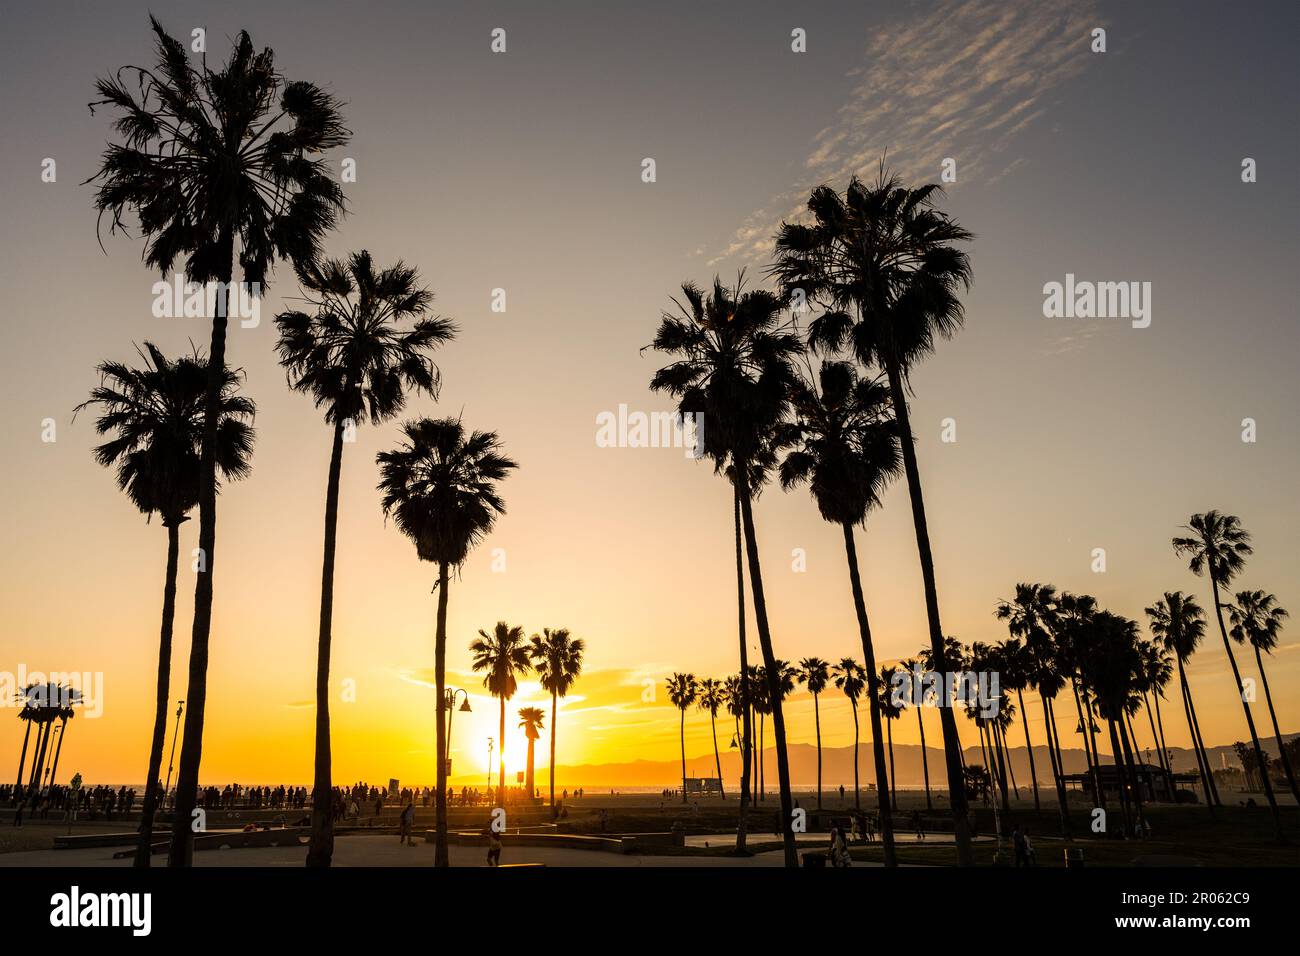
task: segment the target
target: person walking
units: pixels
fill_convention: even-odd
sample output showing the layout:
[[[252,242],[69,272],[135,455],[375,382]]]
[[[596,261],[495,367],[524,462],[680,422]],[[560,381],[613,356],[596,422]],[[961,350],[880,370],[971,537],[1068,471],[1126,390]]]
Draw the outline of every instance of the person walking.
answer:
[[[415,816],[415,811],[413,801],[409,798],[399,817],[399,844],[405,844],[413,847],[415,845],[412,839],[412,829]]]

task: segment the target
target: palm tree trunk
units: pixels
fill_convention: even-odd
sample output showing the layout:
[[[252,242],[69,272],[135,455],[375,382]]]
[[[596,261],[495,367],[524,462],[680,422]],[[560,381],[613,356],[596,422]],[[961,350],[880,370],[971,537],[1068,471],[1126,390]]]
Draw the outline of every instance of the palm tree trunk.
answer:
[[[1156,721],[1159,734],[1160,747],[1165,763],[1166,770],[1172,773],[1172,767],[1171,756],[1166,741],[1163,726],[1160,702],[1161,693],[1157,689],[1152,695],[1155,705]]]
[[[25,721],[26,725],[20,759],[20,763],[15,784],[13,801],[15,805],[22,800],[22,796],[23,770],[26,764],[26,758],[32,721],[29,719]]]
[[[1052,743],[1053,727],[1050,702],[1050,698],[1040,694],[1040,698],[1043,706],[1049,758],[1051,765],[1055,787],[1057,794],[1061,825],[1061,834],[1063,838],[1069,839],[1071,833],[1063,777],[1063,769],[1060,765],[1057,753]]]
[[[856,701],[851,701],[854,724],[854,742],[853,755],[854,777],[854,801],[855,809],[861,809],[860,798],[859,763],[859,746],[860,732]],[[878,782],[877,788],[878,794],[881,789]]]
[[[681,802],[687,804],[686,787],[686,763],[684,743],[684,726],[685,706],[679,707],[680,713],[680,727],[679,727],[681,751],[682,773],[682,779]]]
[[[1147,691],[1144,689],[1142,693],[1143,703],[1153,737],[1153,745],[1157,750],[1158,763],[1164,771],[1169,772],[1161,739],[1157,732],[1155,718]]]
[[[998,734],[1004,756],[1004,761],[1006,766],[1010,781],[1011,788],[1016,800],[1020,800],[1019,790],[1014,773],[1014,768],[1011,761],[1011,755],[1008,741],[1003,727],[998,725]]]
[[[504,772],[505,724],[506,697],[503,690],[500,697],[499,744],[498,750],[499,764],[498,799],[498,807],[504,807],[505,803]]]
[[[1109,716],[1106,718],[1112,749],[1112,758],[1116,773],[1117,788],[1119,793],[1123,823],[1123,833],[1131,836],[1134,832],[1130,816],[1130,797],[1125,781],[1126,775],[1124,771],[1122,752],[1115,725],[1115,720]]]
[[[926,601],[931,651],[934,661],[945,661],[943,642],[944,638],[940,617],[934,568],[914,443],[900,369],[897,360],[891,357],[885,362],[905,467]],[[959,866],[970,866],[974,863],[969,830],[968,812],[962,775],[962,765],[955,720],[950,707],[940,708],[950,804],[953,815],[955,841]]]
[[[733,500],[738,607],[738,619],[740,674],[739,688],[740,694],[739,706],[743,728],[740,733],[741,765],[740,801],[737,827],[736,848],[737,853],[744,853],[746,848],[748,808],[752,795],[752,782],[750,757],[752,749],[752,716],[750,704],[746,630],[745,593],[741,510],[739,485],[733,481]]]
[[[1300,804],[1300,792],[1297,788],[1296,779],[1284,745],[1271,696],[1271,693],[1259,648],[1255,646],[1255,654],[1259,671],[1266,695],[1266,701],[1279,750],[1282,764],[1291,790],[1296,800]]]
[[[179,518],[166,519],[168,545],[157,673],[155,716],[139,831],[139,839],[134,860],[134,867],[148,868],[151,862],[153,826],[159,794],[162,751],[164,747],[170,697],[170,675],[179,547]]]
[[[881,788],[882,781],[890,787],[893,777],[892,772],[886,777],[885,758],[882,746],[879,678],[861,579],[852,524],[842,524],[851,587],[868,681],[869,711],[872,731],[873,751],[880,817],[881,836],[885,865],[889,867],[898,866],[895,854],[891,807],[896,808],[896,801]],[[857,745],[855,740],[855,775],[857,762]],[[890,756],[892,769],[892,733],[891,729]]]
[[[61,718],[60,733],[56,747],[49,778],[51,787],[53,787],[57,780],[57,768],[62,747],[66,733],[69,717],[66,712]],[[129,812],[130,808],[126,807],[124,812]]]
[[[933,810],[928,771],[928,763],[922,714],[922,706],[919,702],[916,707],[920,737],[927,810]]]
[[[1081,694],[1077,683],[1072,677],[1071,685],[1079,721],[1079,726],[1083,741],[1089,776],[1095,776],[1094,766],[1098,763],[1095,751],[1090,744],[1091,710],[1088,704],[1086,687]]]
[[[1213,771],[1208,762],[1208,757],[1200,743],[1196,716],[1189,682],[1186,677],[1183,661],[1179,657],[1178,664],[1180,681],[1193,751],[1202,777],[1206,802],[1212,817],[1217,819],[1214,809],[1215,805],[1221,805],[1213,777]]]
[[[822,746],[820,728],[819,705],[818,694],[813,694],[815,714],[815,722],[817,753],[817,809],[822,810]]]
[[[1032,745],[1027,720],[1027,714],[1024,707],[1022,691],[1018,687],[1017,695],[1026,742],[1036,814],[1041,812],[1040,796],[1036,776],[1036,771]]]
[[[550,733],[550,753],[549,776],[550,802],[554,817],[555,805],[556,748],[557,713],[558,707],[558,691],[552,689],[552,715]]]
[[[1136,759],[1136,742],[1130,745],[1131,730],[1127,728],[1125,719],[1118,721],[1124,761],[1128,775],[1132,781],[1132,791],[1137,823],[1141,825],[1144,820],[1144,810],[1141,792],[1141,780]]]
[[[1263,789],[1269,805],[1273,820],[1277,842],[1285,843],[1280,816],[1276,800],[1266,768],[1266,764],[1249,704],[1246,698],[1240,674],[1224,623],[1219,596],[1218,582],[1211,569],[1212,588],[1216,617],[1230,663],[1238,693],[1246,718],[1262,781]]]
[[[199,555],[204,563],[196,578],[184,732],[175,795],[168,867],[183,867],[192,865],[194,824],[193,813],[197,801],[206,701],[206,688],[215,568],[217,430],[220,414],[220,397],[225,376],[226,330],[230,310],[234,249],[234,235],[231,225],[223,225],[218,240],[216,261],[221,263],[221,275],[214,278],[225,283],[224,304],[221,314],[213,317],[208,362],[208,378],[205,396],[199,493]]]
[[[445,674],[446,668],[447,615],[449,597],[449,569],[446,562],[439,562],[438,587],[438,599],[435,628],[435,684],[437,721],[436,736],[436,755],[437,759],[435,805],[435,867],[449,867],[447,800],[448,759],[450,742],[447,733],[447,721],[444,715],[447,707]],[[554,720],[552,726],[552,754],[554,745]]]
[[[337,524],[343,442],[343,423],[340,419],[335,424],[327,483],[316,683],[315,757],[310,839],[306,863],[308,867],[327,867],[331,864],[333,845],[333,799],[330,722],[329,711],[329,680],[332,637],[332,610]]]
[[[896,779],[894,755],[892,744],[892,718],[885,722],[888,745],[889,768],[888,766],[889,778],[890,805],[893,812],[897,812],[898,808],[897,801]]]
[[[715,767],[718,777],[721,796],[724,801],[726,799],[725,792],[722,782],[722,774],[720,764],[720,756],[718,748],[716,732],[716,713],[710,710],[711,724],[711,729],[715,754]]]
[[[526,764],[525,787],[528,801],[533,798],[535,787],[535,779],[534,775],[535,765],[535,736],[528,735],[528,740],[526,760]]]
[[[35,756],[29,788],[39,793],[42,786],[42,774],[44,769],[46,752],[53,725],[52,720],[48,720],[39,728],[38,745]]]

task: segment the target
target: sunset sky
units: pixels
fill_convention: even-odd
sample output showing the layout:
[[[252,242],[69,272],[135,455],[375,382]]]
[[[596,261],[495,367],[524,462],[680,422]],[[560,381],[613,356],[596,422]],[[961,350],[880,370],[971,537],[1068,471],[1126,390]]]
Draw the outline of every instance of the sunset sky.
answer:
[[[268,3],[170,3],[155,12],[175,36],[206,27],[209,56],[224,60],[231,36],[246,27],[287,75],[323,84],[342,99],[354,140],[330,160],[356,159],[347,220],[326,242],[330,256],[368,248],[379,263],[413,263],[461,333],[437,357],[445,382],[440,401],[415,400],[408,415],[462,415],[470,427],[496,430],[521,468],[502,485],[508,513],[450,586],[449,679],[471,692],[473,713],[455,715],[455,775],[481,775],[498,710],[469,669],[468,641],[495,622],[570,629],[587,642],[586,673],[560,711],[559,764],[676,758],[677,717],[661,687],[672,670],[722,677],[738,667],[730,486],[676,449],[597,448],[595,419],[602,411],[670,409],[647,385],[661,358],[642,351],[682,280],[761,279],[774,231],[816,185],[871,171],[882,153],[911,181],[937,181],[945,156],[958,163],[942,207],[975,233],[966,329],[915,371],[912,407],[945,630],[966,642],[1006,637],[992,610],[1021,581],[1048,581],[1135,619],[1167,589],[1209,593],[1168,544],[1191,513],[1215,508],[1239,515],[1256,545],[1238,587],[1267,590],[1300,612],[1296,347],[1299,343],[1296,4],[996,2],[747,3],[744,15],[706,5],[352,4],[323,0],[304,18]],[[97,237],[89,178],[111,133],[107,114],[88,112],[95,77],[152,58],[146,3],[54,3],[10,11],[0,47],[4,83],[0,279],[7,298],[0,425],[0,670],[103,672],[104,715],[73,720],[59,770],[95,782],[143,782],[151,725],[166,532],[137,513],[91,456],[92,417],[71,414],[95,383],[97,362],[135,358],[133,344],[151,340],[173,355],[208,340],[207,320],[154,318],[139,237]],[[306,397],[289,392],[275,357],[273,316],[300,293],[290,270],[273,276],[258,328],[231,328],[227,354],[258,406],[253,474],[221,494],[203,783],[309,783],[323,512],[330,433]],[[380,514],[375,454],[398,443],[398,423],[363,428],[344,454],[334,615],[334,780],[432,782],[434,570]],[[774,489],[755,505],[777,656],[861,656],[839,531],[822,523],[808,495]],[[905,486],[896,485],[858,539],[873,632],[881,661],[913,655],[926,640],[925,609]],[[1152,323],[1043,317],[1043,285],[1066,277],[1152,283]],[[1207,745],[1247,737],[1219,634],[1212,629],[1189,671]],[[1267,665],[1284,733],[1300,730],[1300,621]],[[198,520],[184,525],[171,697],[184,698]],[[528,679],[509,708],[508,773],[523,768],[517,707],[545,700]],[[829,693],[822,708],[826,744],[852,743],[848,705]],[[812,741],[812,702],[802,691],[788,703],[791,740]],[[687,753],[711,752],[706,715],[687,717]],[[1164,722],[1170,745],[1189,745],[1175,689]],[[0,714],[0,754],[16,762],[22,726]],[[917,743],[914,720],[896,726],[896,742]],[[492,28],[507,30],[507,53],[489,51]],[[1258,183],[1241,182],[1242,158],[1257,160]],[[1090,52],[1093,28],[1107,29],[1107,52]],[[792,29],[806,29],[807,53],[790,51]],[[1041,711],[1032,699],[1029,727],[1042,744]],[[939,441],[943,419],[956,419],[956,443]],[[1092,573],[1092,549],[1106,549],[1107,572]],[[57,182],[41,182],[43,158],[57,161]],[[1241,441],[1243,418],[1257,422],[1257,442]],[[506,289],[506,312],[489,309],[494,288]],[[656,160],[657,182],[641,182],[645,157]],[[57,441],[41,441],[44,419],[57,421]],[[355,704],[339,699],[343,680],[355,681]],[[1255,722],[1272,736],[1261,696]]]

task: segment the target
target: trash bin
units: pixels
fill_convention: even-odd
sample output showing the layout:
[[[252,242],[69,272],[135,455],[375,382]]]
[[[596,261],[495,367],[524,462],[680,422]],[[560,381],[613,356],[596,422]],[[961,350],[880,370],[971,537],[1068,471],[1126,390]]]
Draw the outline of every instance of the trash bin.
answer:
[[[1080,868],[1084,866],[1084,856],[1082,848],[1068,848],[1064,850],[1065,858],[1065,863],[1068,868],[1078,867]]]

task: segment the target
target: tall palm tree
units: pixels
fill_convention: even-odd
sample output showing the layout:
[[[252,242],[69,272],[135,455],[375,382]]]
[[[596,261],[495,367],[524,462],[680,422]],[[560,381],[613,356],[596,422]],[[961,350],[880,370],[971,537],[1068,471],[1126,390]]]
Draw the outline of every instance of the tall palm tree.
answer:
[[[695,676],[689,673],[673,673],[667,681],[667,689],[670,701],[680,712],[679,732],[680,736],[682,771],[682,788],[681,795],[683,804],[687,803],[686,774],[686,761],[684,741],[684,719],[686,711],[696,700],[699,689]]]
[[[937,339],[950,337],[960,328],[964,313],[957,290],[969,287],[972,275],[968,255],[955,245],[974,236],[933,205],[941,190],[934,184],[912,189],[885,172],[883,160],[875,183],[869,185],[853,178],[842,196],[827,185],[814,189],[807,204],[813,223],[805,225],[783,223],[776,239],[776,261],[771,270],[786,293],[801,287],[810,300],[821,302],[832,310],[813,322],[808,334],[815,346],[837,352],[848,346],[860,363],[882,367],[887,379],[904,461],[923,581],[932,651],[940,656],[944,639],[923,497],[905,391],[910,370],[931,352]],[[973,865],[956,723],[949,707],[940,711],[959,865]]]
[[[850,701],[854,724],[854,743],[853,754],[854,776],[854,800],[855,808],[860,809],[859,757],[859,723],[857,709],[857,702],[867,685],[866,675],[861,665],[851,658],[842,658],[839,663],[832,666],[831,671],[835,685]],[[877,764],[877,790],[881,791],[880,781],[884,779],[880,773],[881,765]]]
[[[700,707],[709,713],[711,720],[711,731],[715,756],[715,767],[718,777],[722,797],[725,801],[725,790],[722,786],[722,776],[716,731],[716,715],[726,702],[725,683],[713,678],[706,678],[701,681],[699,687],[698,702]]]
[[[302,265],[316,259],[324,237],[345,209],[342,189],[323,153],[348,141],[337,100],[310,82],[288,80],[276,68],[272,49],[256,50],[247,32],[239,33],[225,66],[214,70],[205,58],[192,62],[185,46],[151,17],[156,46],[156,67],[127,66],[97,81],[98,105],[116,112],[114,127],[122,141],[108,144],[95,177],[97,209],[115,231],[126,226],[123,216],[133,212],[146,242],[144,262],[167,276],[180,260],[190,282],[220,282],[225,295],[212,316],[199,489],[199,547],[207,565],[196,581],[184,738],[180,759],[169,866],[186,866],[192,862],[193,831],[191,817],[197,798],[206,698],[206,682],[215,568],[218,427],[225,370],[226,334],[237,258],[241,281],[265,288],[268,273],[278,259]]]
[[[1014,599],[1000,601],[995,610],[995,617],[1006,622],[1012,636],[1024,641],[1023,652],[1017,650],[1013,657],[1023,670],[1025,686],[1034,686],[1038,691],[1043,707],[1048,754],[1058,801],[1062,836],[1069,836],[1070,824],[1063,778],[1064,769],[1059,760],[1059,749],[1053,746],[1052,702],[1064,683],[1056,661],[1054,633],[1058,623],[1055,612],[1056,590],[1052,585],[1033,583],[1016,583]],[[1094,791],[1098,785],[1093,774]],[[1026,738],[1028,742],[1028,731],[1026,722]]]
[[[428,353],[454,336],[455,328],[448,320],[424,317],[433,294],[419,287],[418,272],[400,262],[377,272],[368,251],[353,253],[347,261],[333,260],[301,266],[297,272],[311,311],[289,310],[276,316],[279,338],[277,348],[291,388],[311,395],[333,432],[326,491],[324,540],[317,655],[315,753],[311,832],[306,865],[329,866],[333,847],[329,683],[337,522],[343,446],[353,429],[368,417],[375,426],[395,417],[405,405],[408,392],[425,392],[436,399],[441,375]]]
[[[1036,813],[1041,812],[1040,796],[1037,783],[1032,741],[1030,735],[1023,699],[1023,692],[1029,683],[1029,656],[1026,645],[1020,638],[1012,638],[997,645],[1001,666],[1000,685],[1003,690],[1016,692],[1025,737]]]
[[[448,866],[446,798],[447,760],[445,677],[449,572],[460,567],[506,509],[496,487],[517,465],[505,455],[496,433],[476,431],[467,435],[459,419],[424,419],[407,422],[402,429],[407,440],[397,449],[377,455],[383,511],[416,546],[418,558],[438,565],[435,637],[436,747],[437,765],[435,866]]]
[[[894,692],[894,678],[898,668],[890,666],[884,666],[880,668],[879,678],[876,683],[876,691],[880,696],[879,708],[885,723],[888,746],[888,779],[890,804],[893,811],[897,813],[897,789],[894,756],[892,745],[892,721],[900,719],[906,707],[902,698]]]
[[[1246,590],[1235,594],[1235,604],[1228,609],[1233,627],[1230,634],[1239,644],[1248,642],[1254,650],[1284,770],[1294,797],[1300,804],[1300,792],[1297,788],[1295,775],[1280,730],[1262,658],[1262,652],[1271,654],[1277,645],[1278,635],[1288,614],[1287,610],[1277,605],[1275,594]]]
[[[901,662],[900,667],[911,675],[910,685],[914,707],[917,717],[923,768],[923,773],[927,810],[933,810],[933,806],[928,769],[928,759],[926,749],[924,723],[922,717],[927,701],[923,682],[918,676],[918,671],[922,666],[917,658],[910,658]]]
[[[1220,803],[1208,758],[1200,733],[1189,681],[1186,672],[1186,664],[1204,637],[1205,625],[1204,613],[1193,596],[1177,591],[1164,593],[1163,597],[1145,610],[1152,635],[1174,658],[1176,662],[1186,719],[1210,815],[1215,818],[1215,805]]]
[[[824,660],[816,657],[806,657],[800,661],[799,670],[800,679],[813,697],[814,703],[817,756],[817,808],[822,810],[822,748],[819,705],[819,696],[828,686],[830,679],[830,663]]]
[[[665,313],[651,347],[674,360],[653,375],[651,388],[676,398],[680,412],[699,416],[701,449],[719,472],[728,470],[739,501],[758,636],[771,698],[782,811],[784,862],[790,868],[798,865],[792,822],[793,811],[784,720],[775,683],[779,677],[769,624],[752,506],[756,473],[762,467],[774,426],[786,415],[794,358],[803,349],[796,334],[780,322],[784,301],[766,291],[743,291],[743,276],[732,290],[726,290],[717,279],[708,298],[700,288],[688,282],[682,288],[684,302],[676,302],[677,313]]]
[[[1243,708],[1258,766],[1267,767],[1249,704],[1224,620],[1220,589],[1226,589],[1244,566],[1245,558],[1252,553],[1249,534],[1241,525],[1239,518],[1213,510],[1193,515],[1184,529],[1191,534],[1173,538],[1172,544],[1176,554],[1190,556],[1189,569],[1198,577],[1207,572],[1210,578],[1215,615],[1237,688],[1237,694]],[[1272,816],[1278,843],[1285,840],[1276,800],[1268,774],[1262,771],[1260,775]]]
[[[779,445],[792,449],[780,465],[781,484],[787,489],[807,483],[823,519],[838,525],[843,535],[851,591],[868,682],[868,698],[877,781],[886,780],[881,724],[881,703],[886,695],[880,686],[856,548],[854,526],[865,525],[867,514],[879,505],[879,496],[901,468],[897,434],[889,414],[888,391],[878,381],[860,378],[851,363],[823,361],[815,382],[811,375],[798,379],[791,389],[795,418],[778,429]],[[886,866],[895,865],[890,794],[878,786],[881,832]]]
[[[1136,706],[1135,678],[1141,668],[1140,642],[1137,623],[1106,611],[1099,611],[1088,621],[1086,652],[1079,656],[1082,673],[1092,693],[1092,704],[1099,716],[1107,721],[1114,763],[1121,785],[1119,789],[1122,810],[1128,824],[1129,806],[1133,807],[1133,822],[1127,826],[1130,832],[1143,820],[1141,789],[1134,752],[1126,725],[1126,718]]]
[[[528,642],[522,627],[509,625],[499,620],[490,634],[480,628],[478,637],[471,642],[470,649],[473,655],[472,670],[485,672],[484,685],[500,702],[498,806],[505,806],[505,705],[518,689],[518,677],[528,672],[531,667]]]
[[[555,629],[543,628],[543,635],[533,635],[530,640],[529,655],[542,687],[552,694],[549,777],[550,801],[553,815],[555,811],[556,737],[558,722],[558,699],[567,695],[581,673],[585,644],[582,639],[572,637],[568,629],[559,628]]]
[[[103,362],[98,368],[100,383],[78,410],[92,406],[98,410],[95,432],[112,437],[92,450],[98,464],[115,469],[118,486],[148,521],[156,512],[168,537],[156,683],[155,710],[135,866],[148,867],[151,862],[153,827],[159,797],[158,786],[168,715],[180,526],[199,501],[205,400],[209,373],[207,363],[199,353],[170,360],[154,344],[145,341],[139,368],[118,362]],[[249,474],[254,432],[250,423],[256,413],[253,401],[237,393],[242,374],[226,369],[221,382],[215,454],[216,467],[222,480],[236,480]]]
[[[530,706],[521,708],[518,713],[521,720],[519,727],[524,730],[528,742],[527,749],[525,787],[528,799],[532,801],[535,791],[535,743],[544,727],[545,713],[539,708]]]

